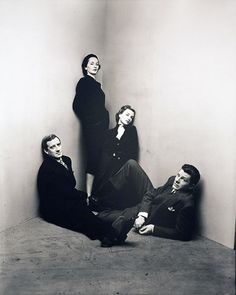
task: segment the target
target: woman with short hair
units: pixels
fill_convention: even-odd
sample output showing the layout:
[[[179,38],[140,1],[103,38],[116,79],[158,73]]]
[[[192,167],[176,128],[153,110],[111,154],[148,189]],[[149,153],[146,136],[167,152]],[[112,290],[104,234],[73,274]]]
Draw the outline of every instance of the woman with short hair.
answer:
[[[129,105],[123,105],[120,109],[116,114],[116,127],[107,131],[105,136],[101,159],[94,182],[92,196],[96,197],[101,193],[98,193],[101,189],[106,184],[110,177],[117,173],[120,169],[128,160],[132,159],[137,160],[139,148],[137,131],[135,126],[133,124],[135,117],[136,111]]]
[[[81,66],[84,77],[80,79],[76,87],[76,94],[73,103],[73,109],[76,115],[80,120],[82,128],[84,142],[86,155],[86,180],[87,192],[90,196],[94,176],[98,166],[98,162],[101,156],[101,150],[105,132],[109,127],[109,114],[105,107],[105,96],[100,83],[96,81],[96,76],[101,67],[98,57],[94,54],[89,54],[84,58]]]

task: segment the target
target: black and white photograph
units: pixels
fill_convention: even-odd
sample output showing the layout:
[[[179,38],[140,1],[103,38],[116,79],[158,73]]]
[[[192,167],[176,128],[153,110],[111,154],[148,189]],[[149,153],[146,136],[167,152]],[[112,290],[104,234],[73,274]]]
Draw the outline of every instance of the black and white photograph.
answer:
[[[235,295],[236,199],[236,0],[0,0],[0,144],[1,169],[0,174],[0,295]]]

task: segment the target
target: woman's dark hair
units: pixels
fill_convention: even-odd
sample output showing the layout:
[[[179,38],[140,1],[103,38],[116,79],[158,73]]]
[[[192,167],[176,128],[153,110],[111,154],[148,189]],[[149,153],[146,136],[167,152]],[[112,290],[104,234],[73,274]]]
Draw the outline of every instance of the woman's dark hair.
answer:
[[[85,69],[87,66],[88,62],[91,57],[94,57],[98,59],[99,60],[97,56],[94,54],[89,54],[83,59],[82,66],[81,64],[83,75],[86,76],[87,74],[87,70]],[[100,70],[101,66],[99,63],[99,68]]]
[[[41,144],[41,148],[43,157],[47,156],[47,153],[46,155],[45,150],[49,149],[48,148],[47,142],[48,142],[56,138],[59,138],[57,139],[61,142],[60,138],[54,134],[52,134],[45,136],[42,140]]]
[[[192,165],[188,164],[184,164],[182,167],[183,171],[191,176],[190,180],[190,184],[196,185],[199,182],[200,178],[200,174],[197,168]]]
[[[123,106],[122,106],[118,112],[117,112],[115,116],[116,122],[117,124],[119,121],[119,115],[123,113],[124,111],[128,109],[134,112],[134,116],[135,118],[136,111],[129,105],[125,105]],[[129,124],[131,125],[133,124],[134,118],[133,118],[132,122]]]

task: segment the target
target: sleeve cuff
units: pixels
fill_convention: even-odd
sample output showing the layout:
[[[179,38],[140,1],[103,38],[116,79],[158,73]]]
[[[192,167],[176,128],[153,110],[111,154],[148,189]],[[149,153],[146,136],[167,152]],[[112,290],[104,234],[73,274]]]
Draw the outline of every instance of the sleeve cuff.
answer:
[[[141,216],[145,218],[149,217],[148,216],[148,213],[146,212],[139,212],[138,215],[138,217]]]

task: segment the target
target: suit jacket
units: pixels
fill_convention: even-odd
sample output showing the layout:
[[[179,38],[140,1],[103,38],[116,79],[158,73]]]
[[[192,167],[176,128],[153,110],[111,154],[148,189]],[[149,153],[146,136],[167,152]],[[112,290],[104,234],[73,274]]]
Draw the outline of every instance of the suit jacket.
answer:
[[[168,180],[164,186],[158,188],[153,190],[146,193],[144,197],[139,211],[148,212],[148,217],[145,224],[154,224],[154,235],[161,237],[180,240],[190,240],[192,236],[194,226],[195,208],[193,193],[192,191],[178,191],[173,194],[171,193],[174,180],[175,176],[171,176]]]
[[[54,223],[64,226],[76,224],[78,221],[78,215],[83,209],[86,205],[86,195],[84,192],[80,191],[75,188],[76,182],[72,169],[71,162],[71,158],[64,156],[62,158],[66,165],[67,165],[68,169],[54,159],[49,157],[45,158],[39,170],[37,179],[37,183],[39,195],[39,208],[41,216],[47,220]]]
[[[138,150],[139,148],[137,131],[135,126],[129,126],[125,127],[125,131],[120,140],[116,138],[117,133],[118,125],[116,127],[107,131],[105,135],[104,143],[102,149],[102,155],[97,172],[94,183],[94,192],[105,183],[112,176],[130,159],[137,160],[138,156]]]

